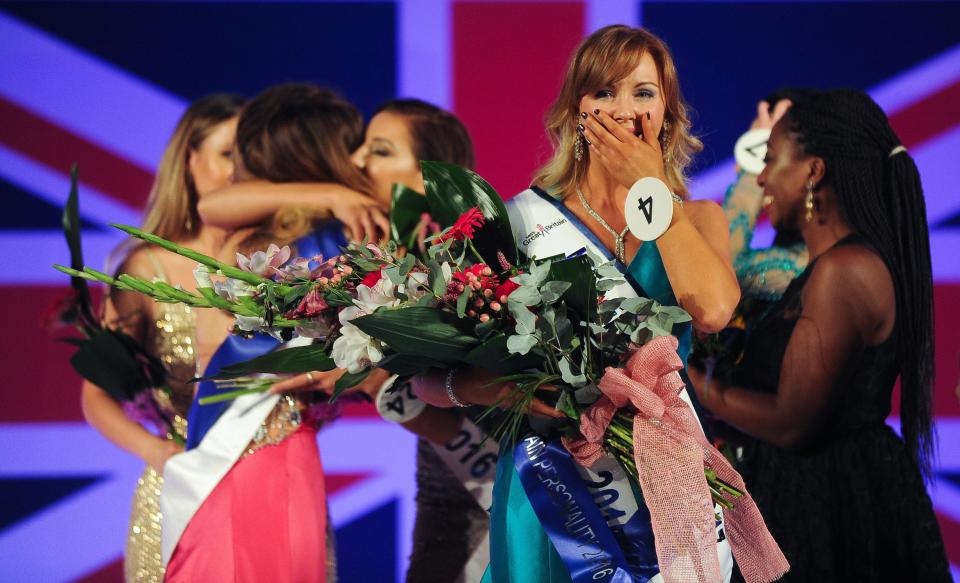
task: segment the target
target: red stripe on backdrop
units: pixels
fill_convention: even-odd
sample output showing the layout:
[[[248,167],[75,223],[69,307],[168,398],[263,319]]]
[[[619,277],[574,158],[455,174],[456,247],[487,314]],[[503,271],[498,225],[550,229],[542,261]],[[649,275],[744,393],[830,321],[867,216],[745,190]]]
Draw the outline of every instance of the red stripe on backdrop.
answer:
[[[119,559],[75,581],[75,583],[117,583],[124,580],[123,559]]]
[[[544,131],[544,114],[558,92],[569,55],[583,36],[584,10],[581,3],[541,2],[526,4],[463,1],[453,4],[453,71],[454,109],[468,127],[477,151],[478,172],[490,181],[503,197],[508,198],[527,187],[534,170],[547,159],[551,150]]]
[[[946,551],[948,558],[952,563],[957,564],[960,562],[960,524],[950,518],[946,517],[941,513],[937,513],[936,516],[938,520]]]
[[[79,164],[81,181],[138,209],[145,203],[154,177],[151,173],[108,151],[0,97],[0,141],[20,153],[66,174],[74,162]]]
[[[960,123],[960,107],[956,107],[960,101],[960,80],[895,113],[890,119],[892,126],[906,147],[912,147],[932,138],[944,131],[951,129]]]
[[[960,417],[960,397],[957,393],[958,381],[960,377],[960,337],[957,333],[956,324],[960,322],[960,284],[935,284],[934,289],[935,327],[935,352],[936,376],[934,400],[934,413],[938,416],[951,416]]]
[[[68,295],[69,289],[65,287],[3,286],[0,290],[0,305],[6,306],[5,321],[8,332],[3,335],[3,359],[8,365],[5,369],[3,382],[0,389],[0,422],[29,422],[74,421],[83,419],[80,406],[80,392],[82,380],[71,368],[69,360],[75,349],[57,338],[76,334],[72,328],[52,330],[47,324],[56,305]]]
[[[954,323],[960,322],[960,284],[934,284],[934,352],[936,371],[934,387],[933,410],[935,417],[960,417],[960,396],[957,391],[960,380],[960,337],[956,333]],[[899,381],[892,396],[892,416],[898,416],[900,403]]]

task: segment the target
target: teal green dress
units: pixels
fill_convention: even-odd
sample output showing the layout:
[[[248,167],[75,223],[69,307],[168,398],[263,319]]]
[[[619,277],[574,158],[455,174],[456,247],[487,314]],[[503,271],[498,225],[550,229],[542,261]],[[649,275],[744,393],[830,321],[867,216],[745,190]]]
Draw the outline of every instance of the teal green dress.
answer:
[[[498,461],[490,520],[490,563],[483,579],[483,583],[570,583],[571,578],[567,569],[541,525],[524,490],[515,467],[512,447],[503,447]],[[642,244],[626,271],[627,277],[639,295],[653,299],[664,305],[677,305],[656,244],[651,242]],[[689,322],[678,326],[674,330],[680,342],[678,352],[685,364],[691,346],[692,328]],[[594,237],[571,213],[568,217],[589,237]],[[602,250],[606,249],[601,245],[597,245]]]

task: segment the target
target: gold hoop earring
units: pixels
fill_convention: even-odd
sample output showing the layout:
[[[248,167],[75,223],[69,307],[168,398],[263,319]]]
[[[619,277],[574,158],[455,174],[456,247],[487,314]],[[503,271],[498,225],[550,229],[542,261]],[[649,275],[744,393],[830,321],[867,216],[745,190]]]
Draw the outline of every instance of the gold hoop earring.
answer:
[[[813,186],[812,183],[807,183],[807,194],[805,200],[805,211],[806,209],[805,218],[806,222],[810,222],[813,220],[814,202]]]

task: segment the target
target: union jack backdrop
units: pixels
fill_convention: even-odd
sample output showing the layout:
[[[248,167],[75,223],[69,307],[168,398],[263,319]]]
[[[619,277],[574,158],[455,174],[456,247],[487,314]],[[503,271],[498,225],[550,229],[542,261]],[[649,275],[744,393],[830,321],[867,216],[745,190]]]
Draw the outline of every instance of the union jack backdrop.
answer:
[[[957,395],[960,316],[960,199],[956,192],[960,136],[960,2],[897,2],[538,0],[511,2],[486,0],[272,1],[0,1],[0,287],[3,329],[0,370],[0,581],[116,581],[122,578],[121,559],[132,492],[143,463],[109,444],[83,422],[79,404],[80,381],[67,364],[71,349],[57,342],[45,323],[54,303],[66,294],[65,278],[49,266],[68,259],[58,221],[68,190],[70,164],[79,162],[86,262],[98,266],[119,239],[108,223],[137,224],[160,153],[186,103],[213,90],[251,95],[279,81],[307,80],[336,88],[368,114],[381,102],[396,95],[420,97],[451,109],[465,121],[476,143],[480,172],[506,197],[525,188],[533,169],[550,152],[542,128],[543,114],[556,92],[569,53],[584,35],[608,23],[644,24],[663,37],[673,49],[685,94],[695,111],[695,129],[707,145],[695,168],[694,196],[718,199],[734,177],[731,147],[752,118],[757,100],[780,86],[852,86],[867,89],[892,117],[895,129],[919,165],[926,192],[935,281],[937,379],[935,407],[940,438],[938,474],[930,489],[956,577],[960,576],[960,403]],[[321,433],[320,444],[328,479],[342,581],[402,581],[413,522],[415,438],[358,406]]]

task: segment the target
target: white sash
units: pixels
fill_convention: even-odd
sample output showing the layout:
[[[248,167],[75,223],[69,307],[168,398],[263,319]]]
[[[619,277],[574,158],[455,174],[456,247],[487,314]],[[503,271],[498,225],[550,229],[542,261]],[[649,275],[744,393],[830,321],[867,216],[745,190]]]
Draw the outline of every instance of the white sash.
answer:
[[[598,246],[553,203],[545,199],[532,189],[526,189],[506,203],[511,225],[519,250],[529,258],[545,258],[559,255],[570,256],[584,249],[589,257],[597,264],[612,260],[612,254],[607,250]],[[720,518],[717,528],[718,552],[720,565],[725,581],[729,581],[732,574],[733,558],[724,528],[722,508],[716,504],[714,510]],[[637,297],[637,293],[629,282],[625,282],[606,293],[606,297]],[[625,473],[611,487],[626,494],[631,492]],[[590,482],[597,476],[588,470],[577,466],[582,476]],[[687,392],[684,388],[679,396],[693,411],[693,407]],[[625,502],[633,500],[631,495],[620,498]],[[700,424],[699,418],[694,410],[694,416]],[[659,581],[659,575],[652,580]]]
[[[272,394],[251,394],[236,398],[209,430],[196,448],[171,457],[164,466],[160,505],[162,519],[161,540],[161,551],[164,567],[168,564],[183,533],[198,509],[227,473],[240,458],[262,424],[278,402],[280,395]],[[288,347],[310,344],[312,340],[308,338],[298,338],[281,346],[278,350]]]
[[[278,401],[279,395],[250,394],[237,398],[208,431],[199,445],[191,450],[171,457],[165,465],[163,475],[164,480],[160,500],[162,523],[161,545],[163,564],[167,565],[182,535],[193,516],[205,500],[241,456],[256,432]]]

